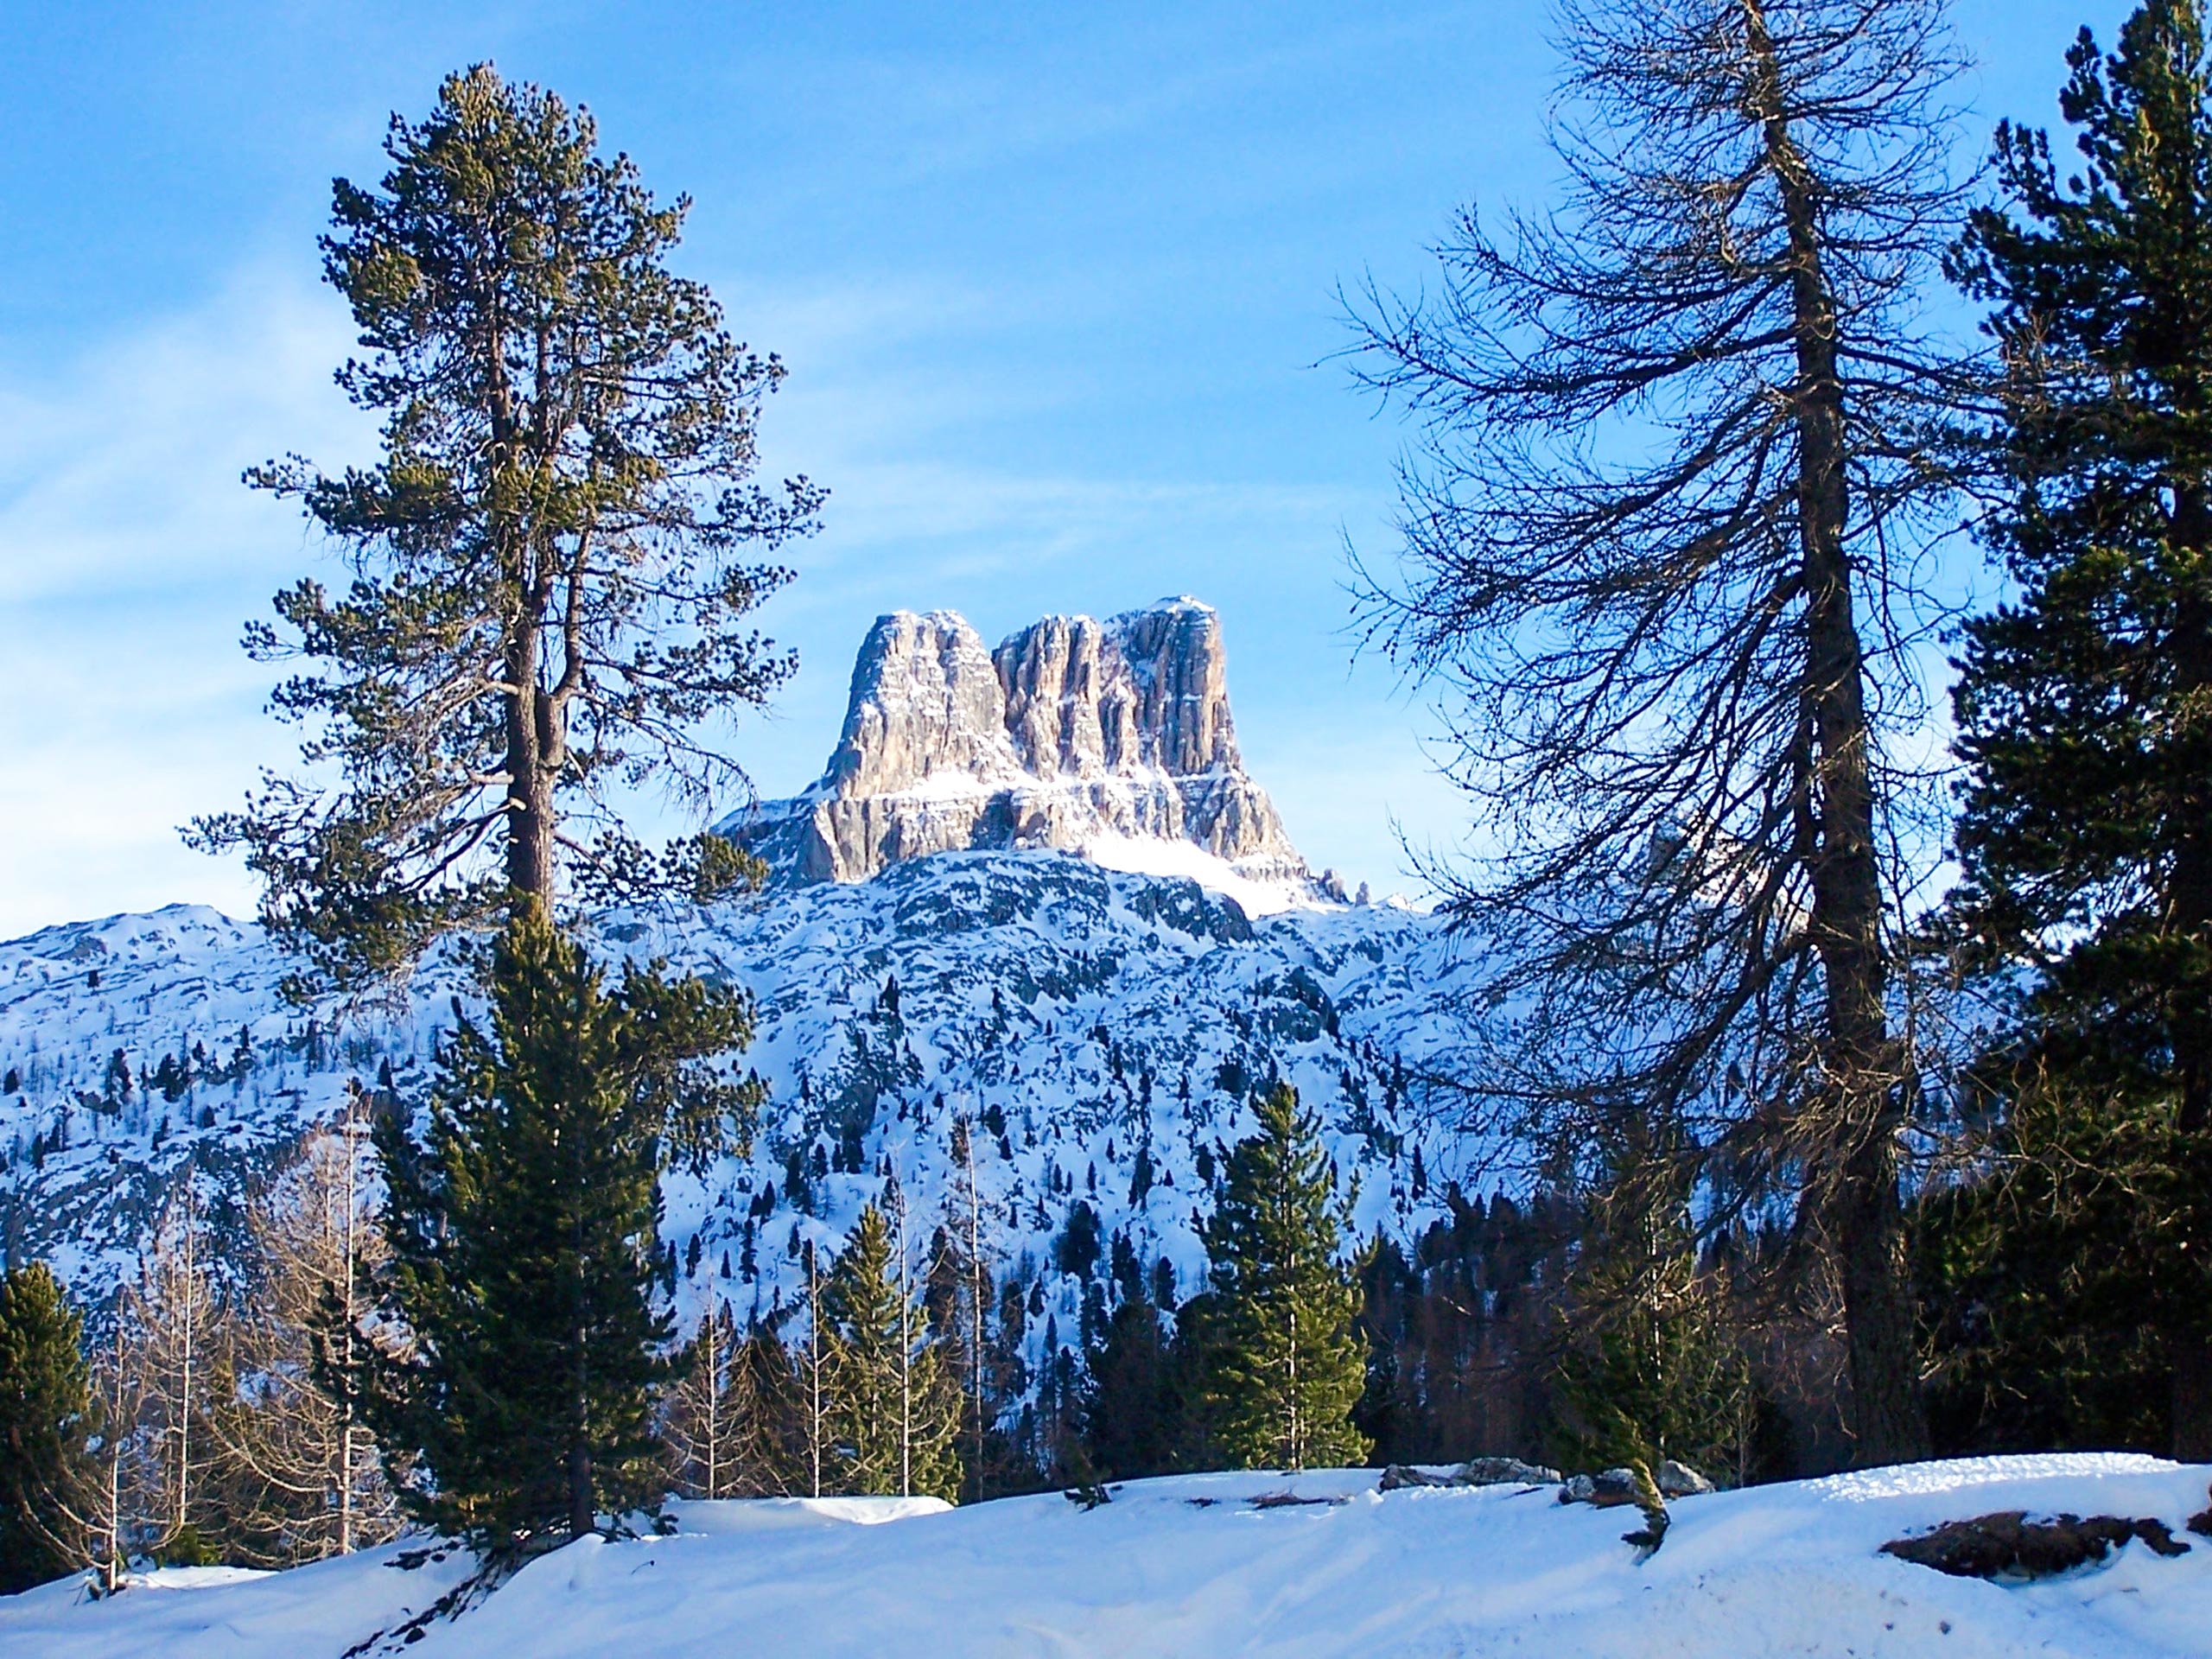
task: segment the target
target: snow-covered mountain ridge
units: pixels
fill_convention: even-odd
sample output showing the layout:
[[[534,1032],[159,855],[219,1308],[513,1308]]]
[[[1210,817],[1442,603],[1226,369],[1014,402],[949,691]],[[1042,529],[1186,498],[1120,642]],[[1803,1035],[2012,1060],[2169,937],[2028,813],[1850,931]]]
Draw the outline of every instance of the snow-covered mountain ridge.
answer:
[[[990,650],[951,612],[881,617],[860,649],[843,733],[817,785],[724,823],[769,858],[776,877],[763,893],[720,906],[605,914],[590,925],[601,953],[648,958],[745,985],[759,1003],[758,1041],[732,1064],[759,1070],[772,1095],[749,1146],[704,1172],[668,1178],[664,1228],[687,1319],[709,1294],[766,1312],[795,1299],[804,1241],[834,1249],[863,1205],[898,1183],[920,1249],[947,1202],[954,1118],[979,1126],[977,1179],[1000,1269],[1034,1286],[1029,1343],[1038,1354],[1099,1313],[1088,1287],[1165,1262],[1186,1289],[1205,1265],[1198,1235],[1214,1172],[1246,1124],[1252,1085],[1280,1073],[1323,1109],[1362,1224],[1407,1236],[1435,1217],[1469,1150],[1410,1101],[1405,1080],[1447,1048],[1471,972],[1438,920],[1401,903],[1348,903],[1333,878],[1313,879],[1236,750],[1218,617],[1180,597],[1111,619],[1046,617]],[[8,1261],[43,1258],[96,1305],[135,1273],[162,1205],[186,1173],[219,1234],[238,1226],[241,1200],[359,1087],[388,1108],[419,1103],[439,1032],[473,991],[452,948],[431,956],[391,1005],[296,1009],[279,995],[287,964],[258,927],[199,907],[49,928],[0,947],[0,1241]],[[1099,1220],[1096,1261],[1063,1274],[1051,1247],[1080,1203]]]
[[[1443,1185],[1471,1150],[1408,1099],[1402,1072],[1445,1057],[1471,969],[1436,918],[1401,905],[1310,904],[1259,919],[1189,878],[1116,871],[1063,852],[960,852],[899,861],[865,883],[804,885],[709,909],[613,914],[595,924],[599,947],[740,982],[758,998],[759,1039],[737,1064],[759,1069],[772,1092],[749,1154],[669,1178],[664,1236],[675,1247],[687,1317],[710,1289],[743,1310],[794,1298],[798,1239],[834,1247],[863,1204],[896,1177],[923,1240],[947,1198],[953,1116],[977,1122],[978,1179],[1001,1267],[1043,1281],[1050,1319],[1073,1340],[1084,1282],[1049,1270],[1050,1243],[1080,1201],[1146,1265],[1164,1256],[1188,1288],[1205,1259],[1196,1232],[1214,1161],[1246,1128],[1249,1084],[1279,1071],[1323,1109],[1341,1170],[1357,1183],[1359,1222],[1405,1236],[1441,1213]],[[234,1224],[238,1197],[283,1159],[307,1126],[341,1113],[349,1082],[415,1099],[466,979],[442,954],[423,965],[400,1007],[299,1012],[279,998],[285,961],[255,925],[184,906],[48,929],[0,946],[1,1231],[10,1260],[45,1258],[93,1300],[133,1273],[164,1193],[189,1169],[218,1229]],[[1434,1185],[1416,1195],[1408,1172],[1418,1144]]]

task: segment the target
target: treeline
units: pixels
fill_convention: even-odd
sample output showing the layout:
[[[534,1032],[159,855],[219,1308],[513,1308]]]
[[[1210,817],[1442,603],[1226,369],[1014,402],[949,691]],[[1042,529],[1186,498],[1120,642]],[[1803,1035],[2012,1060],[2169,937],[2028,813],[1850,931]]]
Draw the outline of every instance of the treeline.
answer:
[[[281,1088],[291,1066],[318,1071],[365,1065],[378,1054],[375,1042],[359,1035],[339,1041],[322,1020],[313,1016],[259,1042],[245,1026],[227,1040],[175,1036],[151,1062],[118,1047],[101,1063],[89,1055],[86,1063],[100,1084],[97,1089],[70,1086],[79,1069],[68,1053],[50,1057],[35,1052],[0,1075],[0,1095],[19,1096],[19,1108],[41,1094],[53,1103],[51,1117],[27,1116],[0,1154],[0,1174],[19,1166],[42,1170],[49,1158],[76,1147],[124,1137],[149,1139],[156,1148],[194,1128],[213,1129],[220,1119],[237,1116],[245,1084],[259,1077]],[[379,1087],[393,1086],[389,1058],[379,1065]]]
[[[705,1274],[709,1299],[682,1332],[649,1183],[628,1184],[628,1214],[602,1213],[589,1242],[622,1241],[594,1294],[602,1312],[583,1424],[594,1526],[640,1523],[664,1498],[921,1494],[962,1501],[1059,1487],[1096,1498],[1115,1480],[1192,1470],[1516,1455],[1580,1468],[1671,1455],[1732,1484],[1835,1460],[1803,1376],[1758,1363],[1740,1344],[1733,1266],[1713,1251],[1671,1279],[1650,1319],[1627,1334],[1588,1321],[1621,1244],[1606,1230],[1630,1218],[1559,1193],[1532,1202],[1445,1194],[1449,1214],[1407,1245],[1353,1238],[1315,1116],[1281,1084],[1253,1100],[1257,1127],[1218,1169],[1205,1281],[1181,1287],[1165,1261],[1143,1259],[1078,1201],[1043,1269],[1004,1261],[974,1170],[979,1124],[954,1119],[951,1179],[937,1217],[913,1217],[893,1180],[833,1253],[802,1245],[804,1297],[740,1313]],[[556,1292],[583,1264],[560,1248],[525,1248],[516,1212],[556,1217],[624,1187],[597,1167],[442,1158],[484,1174],[485,1208],[425,1204],[421,1166],[473,1065],[494,1068],[473,1104],[522,1146],[544,1146],[564,1067],[518,1075],[505,1046],[554,976],[588,1031],[605,987],[575,948],[546,930],[494,961],[493,1020],[438,1045],[430,1143],[416,1145],[390,1092],[355,1085],[346,1121],[320,1130],[248,1208],[247,1247],[219,1263],[188,1179],[160,1225],[145,1267],[91,1340],[45,1268],[19,1268],[0,1303],[1,1435],[22,1449],[0,1537],[12,1585],[85,1566],[110,1586],[135,1561],[288,1565],[386,1539],[412,1517],[512,1552],[569,1535],[571,1325]],[[394,1254],[427,1230],[445,1245],[435,1283],[407,1277]],[[1050,1282],[1078,1284],[1081,1314],[1063,1330],[1044,1298]],[[1681,1235],[1636,1246],[1682,1263]],[[395,1173],[400,1205],[378,1201]]]
[[[1564,194],[1539,214],[1460,213],[1421,295],[1355,300],[1359,378],[1412,418],[1396,560],[1360,570],[1366,637],[1437,693],[1490,861],[1428,871],[1492,967],[1479,1065],[1437,1083],[1573,1208],[1546,1390],[1560,1419],[1649,1441],[1657,1422],[1747,1423],[1738,1467],[1782,1471],[1974,1450],[2126,1445],[2212,1457],[2212,67],[2197,0],[2145,0],[2107,52],[2085,29],[2067,55],[2060,135],[2002,124],[1985,196],[1959,184],[1949,107],[1961,66],[1942,0],[1714,2],[1661,10],[1589,3],[1561,14]],[[2000,602],[1961,616],[1967,534],[2003,574]],[[1945,290],[1980,312],[1985,349],[1953,336]],[[1951,734],[1936,728],[1944,641],[1955,651]]]
[[[0,1582],[16,1589],[79,1567],[92,1569],[97,1586],[112,1590],[133,1561],[283,1567],[389,1539],[401,1515],[372,1439],[346,1400],[318,1380],[322,1346],[365,1306],[358,1287],[382,1258],[363,1141],[372,1098],[355,1086],[346,1121],[312,1131],[290,1164],[248,1205],[243,1246],[219,1251],[190,1170],[176,1185],[137,1274],[101,1313],[96,1335],[43,1264],[16,1266],[0,1284],[0,1439],[12,1452],[0,1487]]]
[[[718,1300],[677,1340],[644,1141],[621,1169],[624,1137],[600,1128],[591,1156],[522,1163],[575,1140],[578,1102],[620,1052],[650,1052],[625,1026],[671,989],[648,972],[607,994],[581,952],[543,924],[518,925],[489,967],[493,1018],[442,1045],[429,1146],[416,1145],[389,1099],[357,1087],[347,1122],[319,1133],[252,1206],[249,1260],[218,1274],[185,1184],[146,1264],[86,1351],[82,1318],[41,1265],[16,1269],[0,1294],[0,1440],[16,1449],[0,1510],[0,1582],[13,1589],[80,1567],[112,1591],[135,1562],[290,1564],[385,1540],[410,1518],[470,1538],[496,1560],[654,1514],[665,1497],[931,1495],[955,1501],[1202,1464],[1281,1467],[1358,1460],[1367,1446],[1352,1419],[1368,1373],[1336,1179],[1314,1117],[1286,1085],[1255,1102],[1259,1129],[1230,1156],[1209,1236],[1209,1282],[1178,1306],[1170,1274],[1122,1274],[1090,1347],[1047,1341],[1042,1376],[1023,1363],[1029,1307],[1019,1277],[1000,1277],[975,1185],[969,1125],[956,1124],[957,1179],[924,1247],[893,1182],[826,1261],[804,1251],[806,1300],[745,1319]],[[1077,1221],[1061,1241],[1064,1262],[1097,1292],[1098,1240]],[[588,1071],[575,1070],[577,1033],[613,1039]],[[570,1016],[551,1030],[531,1016],[556,985]],[[477,1066],[476,1122],[464,1130],[454,1115]]]

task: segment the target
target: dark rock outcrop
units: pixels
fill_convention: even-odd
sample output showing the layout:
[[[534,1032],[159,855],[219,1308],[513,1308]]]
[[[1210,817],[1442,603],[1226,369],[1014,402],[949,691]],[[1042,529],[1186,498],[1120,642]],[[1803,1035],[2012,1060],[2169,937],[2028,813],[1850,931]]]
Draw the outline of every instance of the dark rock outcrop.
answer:
[[[1509,1457],[1481,1457],[1441,1472],[1414,1465],[1393,1465],[1386,1468],[1377,1489],[1383,1492],[1417,1487],[1478,1487],[1505,1484],[1539,1486],[1560,1484],[1561,1477],[1557,1470]]]
[[[954,849],[1055,848],[1080,851],[1108,836],[1190,842],[1258,880],[1310,880],[1264,791],[1243,772],[1234,734],[1218,617],[1198,601],[1179,597],[1102,622],[1085,616],[1045,618],[988,651],[969,622],[953,612],[894,613],[876,621],[858,654],[842,738],[820,781],[803,796],[734,815],[716,827],[760,853],[785,880],[862,880],[899,860]]]
[[[1590,1473],[1576,1473],[1561,1484],[1558,1501],[1562,1503],[1588,1503],[1599,1508],[1614,1507],[1637,1503],[1640,1487],[1634,1471],[1626,1467],[1617,1467]]]
[[[2154,1518],[2060,1515],[2045,1520],[2030,1521],[2024,1512],[2014,1510],[1942,1524],[1928,1533],[1884,1543],[1882,1552],[1954,1576],[2031,1580],[2104,1560],[2113,1549],[2137,1539],[2162,1557],[2189,1554],[2190,1545],[2173,1537],[2166,1523]]]

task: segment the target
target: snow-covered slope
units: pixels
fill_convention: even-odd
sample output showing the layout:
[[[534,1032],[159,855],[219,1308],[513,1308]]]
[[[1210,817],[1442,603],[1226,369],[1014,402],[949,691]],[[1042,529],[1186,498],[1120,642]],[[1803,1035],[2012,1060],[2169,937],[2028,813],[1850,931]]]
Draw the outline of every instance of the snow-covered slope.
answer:
[[[1204,1266],[1197,1234],[1212,1169],[1246,1128],[1249,1088],[1281,1074],[1323,1109],[1362,1224],[1406,1234],[1436,1217],[1473,1150],[1409,1099],[1403,1078],[1447,1046],[1472,975],[1436,919],[1399,904],[1348,904],[1332,877],[1313,878],[1236,750],[1219,619],[1198,601],[1177,598],[1108,620],[1048,617],[990,650],[952,613],[882,617],[860,650],[843,734],[814,791],[724,821],[767,855],[775,876],[765,895],[736,905],[600,918],[598,947],[741,982],[759,999],[759,1042],[740,1060],[769,1081],[772,1099],[744,1154],[668,1180],[666,1224],[687,1320],[709,1294],[765,1312],[793,1300],[804,1241],[834,1247],[864,1203],[899,1183],[918,1252],[946,1204],[954,1119],[979,1124],[977,1178],[1001,1272],[1039,1286],[1028,1338],[1037,1356],[1085,1306],[1083,1280],[1049,1270],[1049,1244],[1079,1203],[1096,1211],[1106,1264],[1167,1262],[1185,1288]],[[50,928],[0,948],[0,1256],[46,1259],[96,1305],[133,1273],[163,1205],[186,1173],[219,1235],[238,1229],[240,1199],[359,1084],[388,1109],[419,1103],[436,1040],[470,989],[450,950],[425,963],[393,1007],[290,1008],[279,995],[288,966],[257,928],[198,907]]]
[[[1187,1288],[1204,1261],[1193,1220],[1209,1204],[1203,1169],[1247,1128],[1248,1085],[1279,1070],[1323,1109],[1343,1174],[1358,1183],[1360,1221],[1403,1234],[1441,1213],[1441,1188],[1476,1151],[1407,1098],[1398,1062],[1416,1070],[1452,1040],[1446,1005],[1466,991],[1470,970],[1435,918],[1397,906],[1310,904],[1257,919],[1188,878],[1121,872],[1051,851],[947,854],[899,862],[866,883],[787,887],[747,904],[602,919],[600,946],[737,979],[759,998],[760,1039],[741,1064],[759,1068],[773,1093],[749,1155],[670,1178],[665,1236],[677,1248],[687,1318],[710,1286],[741,1312],[793,1294],[798,1238],[831,1245],[894,1175],[917,1221],[918,1252],[945,1198],[954,1115],[977,1121],[978,1177],[1001,1266],[1046,1277],[1047,1308],[1071,1338],[1082,1287],[1046,1271],[1047,1243],[1082,1200],[1146,1262],[1165,1255]],[[442,957],[424,965],[404,1007],[302,1014],[280,1001],[284,963],[254,925],[182,907],[55,928],[0,946],[0,1066],[16,1085],[0,1101],[0,1235],[12,1259],[42,1256],[96,1300],[131,1271],[164,1190],[190,1167],[219,1229],[238,1193],[316,1122],[340,1110],[350,1079],[374,1089],[386,1064],[403,1101],[418,1096],[435,1038],[464,981]],[[1417,1201],[1408,1178],[1416,1144],[1433,1184]],[[118,1051],[133,1073],[128,1101],[109,1078]],[[181,1053],[190,1079],[147,1083]]]
[[[537,1560],[474,1609],[403,1649],[423,1659],[753,1655],[886,1656],[1573,1656],[1573,1659],[2142,1659],[2212,1652],[2212,1541],[2167,1560],[2132,1541],[2102,1566],[2017,1586],[1951,1577],[1880,1554],[1883,1541],[1942,1522],[2004,1510],[2158,1517],[2175,1530],[2204,1503],[2207,1471],[2138,1457],[2082,1455],[1929,1464],[1681,1500],[1662,1551],[1643,1562],[1621,1539],[1624,1512],[1557,1504],[1549,1488],[1377,1491],[1373,1472],[1213,1474],[1128,1484],[1108,1506],[1082,1513],[1056,1496],[1002,1500],[948,1512],[888,1499],[678,1505],[679,1535],[613,1544],[590,1539]],[[0,1601],[0,1655],[41,1659],[330,1659],[423,1610],[462,1577],[463,1556],[395,1571],[404,1545],[275,1575],[171,1571],[106,1603],[86,1604],[68,1582]],[[1249,1500],[1271,1492],[1334,1501],[1255,1509]]]

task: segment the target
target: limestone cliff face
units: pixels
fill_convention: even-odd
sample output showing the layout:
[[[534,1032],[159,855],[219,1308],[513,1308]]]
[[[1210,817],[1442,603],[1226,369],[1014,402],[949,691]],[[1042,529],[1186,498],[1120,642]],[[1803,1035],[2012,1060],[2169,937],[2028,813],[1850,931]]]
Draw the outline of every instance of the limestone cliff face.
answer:
[[[951,612],[921,614],[901,612],[879,618],[862,645],[855,668],[844,728],[818,789],[846,799],[903,794],[936,779],[1006,785],[1018,780],[1023,770],[1007,732],[1007,699],[991,655],[966,620]]]
[[[944,850],[979,848],[1085,848],[1107,836],[1188,842],[1261,879],[1303,879],[1307,874],[1264,791],[1243,772],[1235,741],[1218,618],[1209,607],[1183,597],[1100,622],[1087,616],[1045,618],[988,651],[970,625],[954,612],[899,613],[879,619],[860,650],[842,738],[821,780],[804,796],[734,817],[721,827],[759,851],[787,876],[804,880],[862,880],[896,860]]]

